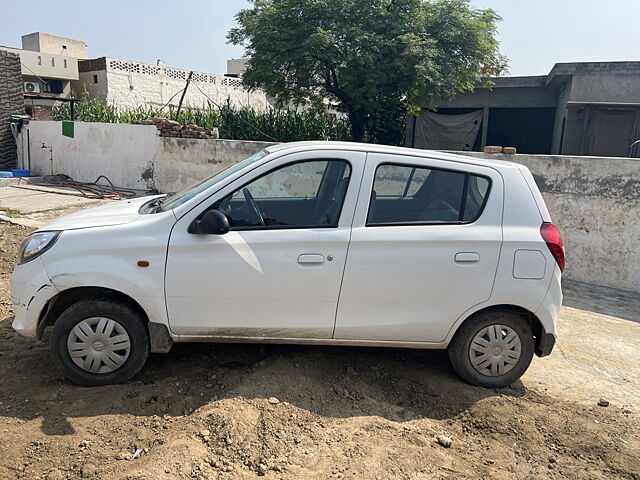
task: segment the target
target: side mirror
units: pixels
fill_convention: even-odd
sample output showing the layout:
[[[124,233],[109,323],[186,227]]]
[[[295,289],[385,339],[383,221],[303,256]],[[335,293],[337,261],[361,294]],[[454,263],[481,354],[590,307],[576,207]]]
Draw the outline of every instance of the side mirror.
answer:
[[[218,210],[214,209],[206,212],[202,218],[193,222],[190,226],[188,230],[189,233],[198,234],[208,234],[223,235],[229,232],[229,228],[230,228],[228,220],[225,214]]]

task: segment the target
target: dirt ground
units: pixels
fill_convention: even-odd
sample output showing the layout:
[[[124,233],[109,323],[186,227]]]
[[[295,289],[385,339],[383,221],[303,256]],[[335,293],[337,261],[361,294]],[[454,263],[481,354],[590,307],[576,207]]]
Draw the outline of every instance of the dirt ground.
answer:
[[[91,388],[74,387],[51,364],[46,345],[21,338],[10,327],[13,313],[7,284],[19,242],[31,229],[0,222],[0,478],[51,479],[100,478],[136,480],[170,478],[213,479],[477,479],[640,479],[640,323],[640,303],[637,296],[570,283],[559,326],[559,343],[552,356],[535,360],[524,378],[510,388],[491,390],[464,385],[452,371],[443,352],[383,349],[242,345],[177,345],[168,355],[153,355],[140,375],[125,385]],[[434,440],[440,433],[452,438],[451,448],[444,448]],[[610,401],[609,407],[597,406],[600,397]]]

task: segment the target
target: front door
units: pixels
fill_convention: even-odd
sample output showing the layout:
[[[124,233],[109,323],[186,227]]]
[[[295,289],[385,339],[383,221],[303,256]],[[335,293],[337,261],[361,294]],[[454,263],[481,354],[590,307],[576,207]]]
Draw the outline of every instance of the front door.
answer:
[[[502,179],[496,171],[486,167],[397,155],[369,154],[354,221],[348,259],[341,293],[334,338],[383,341],[442,342],[454,322],[469,308],[490,298],[502,241]]]
[[[304,338],[331,338],[335,324],[337,304],[359,184],[364,166],[365,154],[360,152],[322,151],[286,155],[268,162],[214,194],[211,201],[181,218],[173,228],[169,244],[166,274],[166,298],[171,331],[183,335],[212,335],[225,337]],[[211,208],[222,210],[230,220],[231,231],[224,235],[188,234],[189,225]]]

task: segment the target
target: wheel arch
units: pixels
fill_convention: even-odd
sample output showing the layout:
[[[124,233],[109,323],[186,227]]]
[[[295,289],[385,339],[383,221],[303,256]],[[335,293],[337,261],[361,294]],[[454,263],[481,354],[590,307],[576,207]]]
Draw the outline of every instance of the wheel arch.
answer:
[[[60,292],[49,300],[40,314],[37,327],[37,335],[39,339],[42,339],[46,328],[54,325],[57,319],[64,310],[72,304],[84,299],[108,299],[125,303],[137,311],[149,325],[149,316],[138,302],[128,295],[120,291],[105,287],[87,286],[70,288]]]
[[[534,334],[535,352],[537,356],[544,356],[543,352],[544,348],[545,330],[542,321],[531,311],[521,306],[509,304],[499,304],[482,307],[478,310],[474,311],[468,315],[462,321],[458,322],[450,335],[450,343],[463,325],[471,319],[480,314],[484,314],[488,312],[499,311],[508,311],[518,315],[528,322]]]

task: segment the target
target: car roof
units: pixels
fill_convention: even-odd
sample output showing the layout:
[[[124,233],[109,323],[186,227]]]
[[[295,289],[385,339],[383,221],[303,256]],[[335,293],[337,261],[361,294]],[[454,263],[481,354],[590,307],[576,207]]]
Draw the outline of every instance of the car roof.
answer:
[[[485,166],[491,166],[497,169],[512,168],[520,168],[520,164],[503,160],[477,158],[464,155],[443,152],[439,151],[375,144],[352,142],[330,141],[305,141],[301,142],[296,142],[276,144],[266,147],[266,151],[270,153],[279,152],[287,150],[302,151],[311,148],[315,150],[345,150],[387,154],[403,155],[452,161],[474,165]]]

